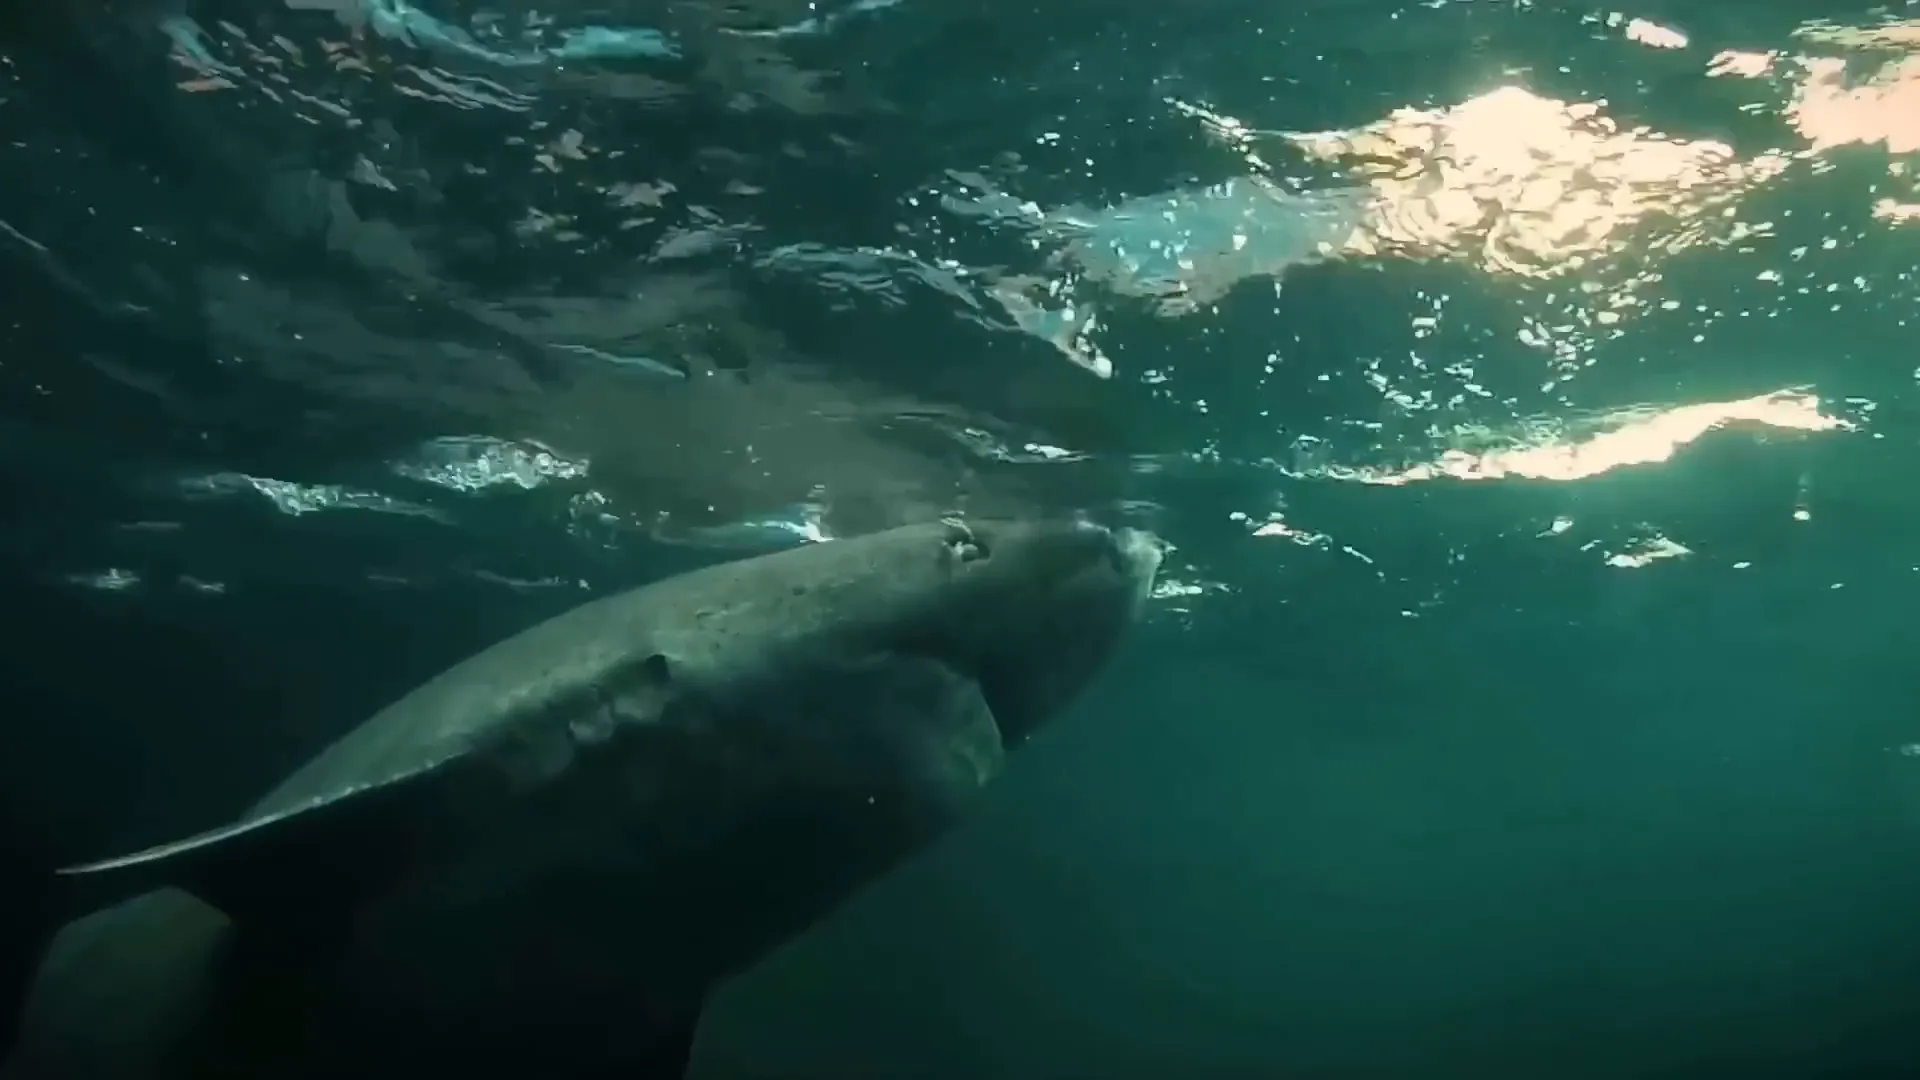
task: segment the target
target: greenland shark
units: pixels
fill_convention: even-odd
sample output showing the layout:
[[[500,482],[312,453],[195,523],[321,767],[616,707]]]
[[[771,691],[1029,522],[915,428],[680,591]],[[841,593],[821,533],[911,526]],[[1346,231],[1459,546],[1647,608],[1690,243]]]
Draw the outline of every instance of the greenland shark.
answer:
[[[678,1080],[686,1070],[702,1006],[712,992],[950,828],[1018,745],[1069,704],[1105,667],[1150,592],[1164,549],[1150,533],[1073,521],[948,519],[727,562],[588,603],[489,647],[418,687],[312,758],[231,824],[132,854],[81,865],[4,890],[17,898],[82,886],[129,898],[62,927],[47,946],[22,1011],[6,1080],[304,1080],[478,1074],[564,1080]]]

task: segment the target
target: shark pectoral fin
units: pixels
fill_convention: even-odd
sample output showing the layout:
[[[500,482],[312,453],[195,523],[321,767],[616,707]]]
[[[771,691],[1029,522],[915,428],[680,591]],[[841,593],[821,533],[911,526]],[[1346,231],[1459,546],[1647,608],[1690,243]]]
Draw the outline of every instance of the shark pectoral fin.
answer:
[[[937,694],[926,704],[928,724],[918,745],[922,780],[940,790],[947,801],[968,802],[974,793],[998,776],[1005,766],[1005,748],[1000,728],[977,682],[943,667],[945,674]]]
[[[407,867],[421,801],[436,796],[444,768],[435,764],[381,783],[347,790],[128,855],[60,870],[66,877],[114,877],[113,888],[176,887],[223,913],[233,926],[223,942],[205,1013],[193,1026],[196,1059],[218,1076],[280,1075],[276,1070],[303,1053],[335,959],[345,954],[361,908]]]
[[[128,886],[139,891],[166,885],[182,888],[225,913],[244,932],[267,928],[323,932],[331,924],[348,922],[368,897],[387,886],[407,866],[420,800],[433,797],[444,766],[435,764],[380,783],[351,789],[120,857],[64,868],[62,876],[123,876]]]
[[[184,892],[168,889],[146,894],[89,913],[64,926],[50,945],[19,1020],[19,1046],[0,1076],[9,1080],[183,1076],[163,1066],[182,1057],[214,1002],[218,961],[230,923],[222,914]]]
[[[16,1040],[16,1026],[50,940],[63,922],[72,915],[68,884],[55,876],[53,859],[40,831],[30,825],[26,815],[9,806],[0,810],[0,1065],[8,1059]]]
[[[845,675],[842,691],[846,700],[866,702],[861,728],[874,737],[886,756],[885,795],[894,805],[935,830],[951,824],[971,804],[977,792],[1002,771],[1005,753],[1000,730],[977,682],[938,661],[922,657],[885,656],[874,660]]]

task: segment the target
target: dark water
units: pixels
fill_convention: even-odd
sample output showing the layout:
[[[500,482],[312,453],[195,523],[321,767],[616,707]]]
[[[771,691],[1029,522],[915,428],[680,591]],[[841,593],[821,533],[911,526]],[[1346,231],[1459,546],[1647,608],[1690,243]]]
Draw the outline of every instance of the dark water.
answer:
[[[949,511],[1071,510],[1152,526],[1176,545],[1161,596],[1125,660],[1072,717],[1027,751],[980,821],[725,994],[701,1036],[696,1077],[1571,1076],[1892,1076],[1920,1068],[1920,726],[1909,691],[1920,530],[1911,490],[1920,281],[1920,38],[1914,5],[1652,4],[1619,15],[1548,3],[1060,4],[607,4],[490,21],[478,4],[59,3],[5,14],[0,91],[0,434],[7,596],[5,783],[77,854],[163,838],[226,817],[320,745],[444,664],[585,597],[727,556]]]

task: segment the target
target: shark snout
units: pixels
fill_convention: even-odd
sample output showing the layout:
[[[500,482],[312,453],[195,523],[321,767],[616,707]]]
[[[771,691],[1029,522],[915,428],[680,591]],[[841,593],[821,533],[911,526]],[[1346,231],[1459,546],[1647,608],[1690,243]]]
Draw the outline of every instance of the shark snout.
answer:
[[[1168,545],[1152,532],[1128,527],[1109,530],[1109,539],[1112,546],[1111,556],[1118,571],[1129,577],[1140,577],[1150,580],[1155,575],[1168,549]]]

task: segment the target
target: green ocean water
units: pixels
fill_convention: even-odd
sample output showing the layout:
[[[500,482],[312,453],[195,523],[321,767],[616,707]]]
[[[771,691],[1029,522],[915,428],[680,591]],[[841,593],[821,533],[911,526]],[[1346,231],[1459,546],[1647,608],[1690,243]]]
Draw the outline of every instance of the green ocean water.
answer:
[[[1085,513],[1152,526],[1175,545],[1160,599],[1110,676],[1027,751],[978,820],[719,996],[697,1048],[694,1078],[1890,1077],[1920,1070],[1920,728],[1910,696],[1920,532],[1911,486],[1920,290],[1914,118],[1910,7],[1710,3],[1612,11],[1540,2],[952,6],[904,0],[812,15],[777,5],[552,12],[565,26],[659,26],[681,55],[503,62],[363,31],[364,75],[327,51],[351,36],[329,13],[77,6],[73,21],[7,29],[0,209],[8,285],[0,360],[12,731],[0,773],[74,849],[95,850],[205,827],[357,720],[449,662],[580,599],[715,559],[960,507]],[[1593,107],[1644,145],[1715,142],[1756,181],[1703,211],[1697,186],[1602,244],[1607,257],[1536,277],[1491,269],[1475,247],[1525,216],[1489,195],[1484,230],[1454,245],[1317,259],[1323,227],[1366,203],[1359,166],[1309,161],[1281,133],[1355,131],[1404,109],[1439,113],[1504,88]],[[1187,312],[1153,306],[1186,257],[1229,280]],[[1830,59],[1848,120],[1800,109]],[[1202,106],[1259,132],[1235,145],[1168,102]],[[1776,56],[1765,79],[1712,74],[1725,51]],[[427,12],[504,50],[478,7]],[[206,30],[207,66],[161,25],[182,13]],[[1598,150],[1563,189],[1611,192]],[[1247,196],[1251,147],[1286,197]],[[1633,18],[1685,37],[1676,48],[1632,38]],[[1516,161],[1552,156],[1513,119]],[[1416,159],[1470,165],[1464,140]],[[1833,44],[1833,28],[1882,31],[1868,44]],[[1054,339],[1094,312],[1073,349]]]

